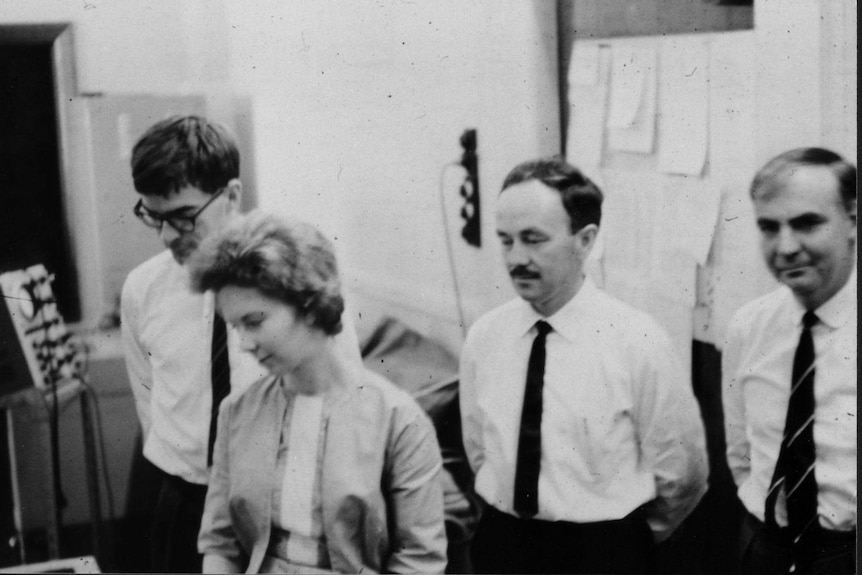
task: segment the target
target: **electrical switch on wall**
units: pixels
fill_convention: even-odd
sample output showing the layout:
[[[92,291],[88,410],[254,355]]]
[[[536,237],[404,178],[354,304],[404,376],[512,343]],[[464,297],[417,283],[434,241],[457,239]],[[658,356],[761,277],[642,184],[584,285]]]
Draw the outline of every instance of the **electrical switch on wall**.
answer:
[[[481,235],[479,189],[476,147],[476,129],[468,129],[460,136],[460,141],[463,151],[460,163],[466,171],[465,178],[459,190],[464,202],[461,212],[461,216],[464,221],[461,233],[466,242],[478,248],[481,244]]]

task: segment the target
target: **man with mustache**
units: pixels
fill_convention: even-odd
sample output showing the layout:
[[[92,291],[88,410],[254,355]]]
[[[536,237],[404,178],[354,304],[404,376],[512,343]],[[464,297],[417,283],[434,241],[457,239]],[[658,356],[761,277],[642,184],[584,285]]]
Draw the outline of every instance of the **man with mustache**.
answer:
[[[728,462],[738,488],[738,495],[746,511],[740,535],[740,567],[742,573],[856,573],[857,385],[856,195],[856,168],[834,152],[819,148],[800,148],[783,153],[766,164],[753,179],[751,193],[764,259],[781,285],[778,289],[742,307],[732,318],[723,352],[723,392]]]
[[[185,264],[206,237],[222,229],[240,213],[243,187],[239,178],[240,156],[233,137],[224,127],[197,116],[177,116],[156,123],[134,145],[131,162],[134,185],[139,197],[133,213],[145,224],[155,230],[167,249],[131,271],[123,287],[121,302],[122,333],[127,368],[143,433],[145,458],[157,467],[161,479],[150,540],[152,565],[148,569],[155,572],[200,572],[203,562],[196,546],[209,477],[219,403],[229,393],[238,392],[267,373],[250,354],[240,352],[240,341],[215,312],[213,295],[193,293]],[[344,329],[335,338],[360,361],[355,329],[348,313],[344,313]]]
[[[699,409],[666,334],[649,316],[601,292],[583,270],[596,238],[601,215],[602,191],[577,169],[557,157],[524,163],[514,168],[505,179],[497,205],[496,222],[504,259],[519,297],[489,312],[471,327],[462,354],[460,391],[465,447],[475,474],[475,489],[486,505],[473,542],[473,561],[478,572],[551,573],[643,573],[655,568],[655,543],[666,539],[691,511],[706,491],[707,465],[704,434]]]

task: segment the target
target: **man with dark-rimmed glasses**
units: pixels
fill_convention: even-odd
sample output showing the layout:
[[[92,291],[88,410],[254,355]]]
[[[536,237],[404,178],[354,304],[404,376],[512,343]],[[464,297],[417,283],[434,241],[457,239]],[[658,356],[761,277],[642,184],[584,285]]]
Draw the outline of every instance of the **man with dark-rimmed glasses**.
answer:
[[[160,471],[161,481],[150,540],[152,572],[200,572],[202,565],[197,549],[197,538],[206,494],[219,402],[229,393],[240,391],[266,373],[249,354],[240,353],[238,337],[217,316],[212,295],[192,293],[185,264],[204,239],[228,224],[239,214],[243,188],[239,178],[239,153],[231,134],[224,127],[197,116],[167,118],[151,127],[134,146],[131,161],[134,185],[139,198],[132,211],[144,224],[154,229],[167,249],[137,267],[129,275],[123,287],[121,306],[122,332],[127,367],[143,434],[145,457]],[[343,332],[337,336],[359,356],[355,331],[347,313]]]

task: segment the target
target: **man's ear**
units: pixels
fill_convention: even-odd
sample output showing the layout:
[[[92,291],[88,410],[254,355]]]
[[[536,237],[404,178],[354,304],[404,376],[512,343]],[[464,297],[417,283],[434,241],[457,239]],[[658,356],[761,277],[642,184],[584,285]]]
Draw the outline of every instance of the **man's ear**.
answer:
[[[575,233],[578,250],[583,254],[585,258],[591,251],[595,244],[599,228],[596,224],[588,224]]]
[[[232,211],[241,212],[241,204],[243,188],[241,181],[237,178],[233,178],[227,183],[225,193]]]

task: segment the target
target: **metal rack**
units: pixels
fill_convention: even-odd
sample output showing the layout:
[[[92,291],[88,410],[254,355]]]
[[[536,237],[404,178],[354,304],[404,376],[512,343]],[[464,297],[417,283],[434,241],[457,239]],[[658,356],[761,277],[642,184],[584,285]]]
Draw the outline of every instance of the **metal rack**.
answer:
[[[63,410],[77,401],[80,405],[91,524],[92,548],[93,555],[100,557],[100,538],[102,531],[101,500],[98,467],[98,444],[92,417],[93,400],[90,388],[80,379],[63,379],[56,384],[56,395],[50,387],[31,387],[12,394],[0,397],[0,411],[4,411],[7,429],[8,451],[13,504],[13,516],[21,564],[27,564],[22,515],[23,505],[19,483],[14,421],[17,416],[26,416],[36,423],[39,430],[41,448],[38,455],[42,460],[45,496],[49,511],[47,519],[47,532],[48,558],[52,560],[60,558],[60,532],[62,524],[61,508],[57,499],[58,487],[55,480],[54,453],[55,446],[50,439],[50,420],[56,398],[58,412]]]

